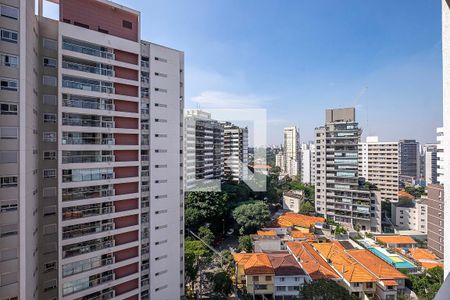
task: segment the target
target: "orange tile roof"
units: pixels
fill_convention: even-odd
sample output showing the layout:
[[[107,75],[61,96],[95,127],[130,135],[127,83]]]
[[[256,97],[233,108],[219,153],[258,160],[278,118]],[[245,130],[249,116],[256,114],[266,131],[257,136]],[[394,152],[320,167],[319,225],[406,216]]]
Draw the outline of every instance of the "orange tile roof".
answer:
[[[337,279],[341,277],[333,269],[312,247],[309,243],[305,242],[289,242],[285,244],[291,252],[298,260],[303,268],[309,275],[313,280],[324,279]]]
[[[436,261],[432,262],[419,262],[419,264],[423,267],[427,269],[431,269],[435,267],[439,267],[443,268],[443,263],[440,263]]]
[[[394,280],[382,280],[383,284],[386,286],[398,286],[398,283]]]
[[[377,277],[382,280],[387,279],[385,280],[392,279],[403,279],[407,277],[402,273],[374,254],[370,251],[365,249],[361,250],[355,249],[347,251],[347,254],[357,261]]]
[[[272,274],[274,274],[274,269],[273,271],[272,265],[268,256],[266,253],[234,253],[233,256],[236,263],[244,268],[244,273],[247,275]]]
[[[343,247],[339,242],[336,241],[331,243],[313,243],[312,246],[323,256],[330,260],[333,266],[347,281],[352,283],[355,282],[375,282],[377,281],[376,277],[357,261],[349,255],[346,252]]]
[[[279,216],[275,221],[275,225],[279,227],[290,227],[297,226],[307,228],[317,223],[324,223],[325,219],[321,217],[317,217],[299,214],[291,212],[287,212]]]
[[[398,194],[399,197],[404,197],[410,199],[415,199],[415,197],[409,193],[405,191],[399,191]]]
[[[277,232],[274,230],[258,230],[257,233],[258,236],[277,236]]]
[[[305,233],[301,231],[297,230],[293,230],[290,232],[290,236],[295,239],[304,239],[308,241],[316,241],[317,239],[317,238],[314,233]]]
[[[416,244],[416,242],[409,236],[403,236],[399,235],[397,236],[375,236],[376,241],[379,241],[385,244]]]
[[[427,249],[419,248],[411,248],[410,250],[409,248],[408,254],[414,259],[418,261],[423,260],[437,260],[439,259],[434,253]]]

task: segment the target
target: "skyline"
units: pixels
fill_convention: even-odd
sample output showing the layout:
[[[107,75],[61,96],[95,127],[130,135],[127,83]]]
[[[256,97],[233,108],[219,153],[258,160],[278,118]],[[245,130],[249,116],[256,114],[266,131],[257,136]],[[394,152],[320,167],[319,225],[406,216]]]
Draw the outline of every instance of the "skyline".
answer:
[[[141,29],[143,38],[184,51],[186,60],[186,108],[265,108],[268,112],[268,144],[281,144],[283,127],[298,126],[302,143],[313,139],[314,128],[324,124],[324,109],[357,106],[357,120],[363,130],[363,139],[368,135],[378,135],[382,141],[397,141],[401,139],[416,139],[422,143],[436,143],[436,127],[442,127],[442,93],[440,21],[440,3],[435,1],[408,1],[363,3],[353,0],[345,4],[325,1],[290,3],[281,6],[274,3],[262,3],[251,1],[237,5],[237,1],[215,2],[201,0],[196,7],[180,1],[170,2],[158,0],[149,3],[133,0],[119,0],[118,3],[141,11],[142,24]],[[366,86],[368,90],[357,100]]]

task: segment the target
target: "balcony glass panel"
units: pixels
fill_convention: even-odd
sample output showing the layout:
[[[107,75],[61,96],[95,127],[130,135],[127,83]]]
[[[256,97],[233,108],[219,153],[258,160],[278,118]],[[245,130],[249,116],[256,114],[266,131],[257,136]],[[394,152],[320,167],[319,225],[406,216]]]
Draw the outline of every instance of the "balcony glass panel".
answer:
[[[65,258],[92,252],[113,247],[114,247],[114,239],[110,236],[104,238],[96,239],[84,242],[72,244],[63,247],[63,257]]]
[[[112,68],[112,66],[103,64],[85,62],[77,61],[72,60],[68,58],[63,58],[62,65],[63,68],[79,71],[84,72],[107,76],[114,76],[114,72]]]
[[[114,59],[114,54],[109,51],[108,52],[106,47],[103,47],[88,43],[66,38],[63,38],[62,48],[66,50],[72,51],[84,54],[100,57],[110,59]]]
[[[113,179],[114,175],[113,168],[94,168],[92,169],[79,169],[67,170],[63,170],[63,174],[62,176],[63,182],[78,182],[85,181],[102,180]]]
[[[82,90],[106,93],[110,94],[114,93],[114,88],[112,82],[107,82],[87,79],[67,76],[63,76],[63,79],[62,83],[63,87]]]
[[[67,94],[63,94],[63,106],[70,107],[82,108],[87,109],[92,109],[107,110],[111,111],[115,109],[111,99],[106,99],[91,97]]]
[[[63,227],[63,234],[62,232],[63,239],[67,239],[74,238],[86,235],[112,230],[114,229],[114,225],[112,220],[104,220],[100,221],[87,223]]]
[[[62,190],[62,200],[65,201],[81,200],[86,199],[114,196],[115,192],[112,185],[102,185],[98,186],[94,186],[75,188],[66,188]]]

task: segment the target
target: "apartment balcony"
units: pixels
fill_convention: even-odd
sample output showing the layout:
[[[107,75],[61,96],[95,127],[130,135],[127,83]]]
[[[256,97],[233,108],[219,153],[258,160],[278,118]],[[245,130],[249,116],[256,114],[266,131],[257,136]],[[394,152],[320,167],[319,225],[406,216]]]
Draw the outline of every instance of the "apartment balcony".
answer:
[[[62,49],[80,53],[98,57],[114,60],[115,58],[114,53],[107,51],[98,49],[99,47],[94,45],[90,45],[87,43],[85,43],[73,40],[65,39],[67,40],[63,40],[62,45]]]
[[[106,76],[114,76],[115,74],[112,68],[103,68],[98,66],[98,64],[94,64],[92,65],[74,62],[63,60],[62,62],[62,66],[63,68],[77,71],[89,73]]]
[[[77,89],[80,90],[96,92],[111,94],[115,94],[115,89],[111,85],[107,84],[109,85],[102,84],[102,82],[94,80],[80,79],[71,78],[63,77],[62,86],[65,88]]]
[[[64,107],[69,107],[87,109],[94,109],[99,110],[114,111],[115,107],[111,100],[107,99],[96,98],[90,97],[86,97],[75,95],[70,95],[64,94],[62,103]]]
[[[82,224],[63,227],[62,234],[62,239],[70,239],[102,232],[110,231],[115,229],[114,222],[110,219],[111,220],[106,220],[107,222],[100,221]]]
[[[62,181],[63,183],[70,182],[96,181],[99,180],[108,180],[116,178],[112,168],[101,168],[97,169],[87,169],[63,170]]]
[[[90,253],[101,250],[111,248],[115,246],[115,242],[111,236],[109,236],[104,238],[100,238],[83,242],[63,246],[62,253],[63,258],[68,258],[88,253]]]
[[[115,277],[113,271],[108,271],[101,274],[95,275],[69,282],[63,284],[63,296],[67,296],[87,289],[92,288],[105,283],[109,282],[114,281]]]
[[[111,185],[105,185],[101,186],[92,186],[88,187],[76,188],[63,189],[62,196],[62,201],[69,201],[82,200],[96,198],[110,197],[115,195],[115,191]]]
[[[62,217],[63,221],[84,218],[93,216],[97,216],[107,214],[111,214],[115,212],[115,206],[110,202],[106,202],[108,203],[103,203],[87,205],[78,206],[63,208]]]
[[[64,164],[79,163],[95,163],[110,162],[114,162],[115,160],[115,156],[113,155],[71,155],[69,156],[62,156],[62,163]]]
[[[86,296],[75,299],[76,300],[103,300],[114,299],[115,297],[115,291],[111,288],[90,294]]]
[[[115,140],[112,136],[110,137],[103,137],[102,135],[98,135],[94,133],[90,134],[91,133],[82,133],[81,135],[77,136],[71,136],[65,133],[63,133],[62,142],[63,145],[115,145]]]
[[[113,257],[112,254],[104,255],[98,257],[94,257],[83,260],[70,263],[63,265],[62,270],[62,277],[66,277],[70,276],[102,267],[114,264],[115,260],[114,255]],[[107,256],[103,258],[103,256]]]
[[[63,113],[62,120],[62,125],[71,126],[93,127],[110,128],[115,128],[115,123],[110,116],[87,115]]]

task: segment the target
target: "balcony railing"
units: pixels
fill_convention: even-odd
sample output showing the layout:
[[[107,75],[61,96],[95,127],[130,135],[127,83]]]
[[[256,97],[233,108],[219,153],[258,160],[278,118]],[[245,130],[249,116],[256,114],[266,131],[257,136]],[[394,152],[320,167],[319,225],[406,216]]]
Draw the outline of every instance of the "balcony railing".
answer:
[[[112,223],[104,224],[91,225],[87,226],[81,225],[80,228],[72,229],[67,230],[63,229],[63,239],[67,239],[74,238],[86,235],[103,232],[105,231],[114,230],[114,224],[111,222]]]
[[[77,155],[75,156],[63,156],[62,159],[63,164],[72,163],[89,163],[108,162],[113,162],[116,156],[112,155]]]
[[[62,122],[64,126],[65,125],[72,126],[94,127],[110,128],[114,128],[114,122],[110,121],[91,120],[87,119],[75,118],[63,118]]]
[[[115,194],[115,190],[113,189],[109,189],[111,190],[94,190],[90,191],[74,192],[71,193],[63,192],[62,196],[62,200],[65,201],[81,200],[95,198],[107,197],[114,196]]]
[[[115,143],[115,139],[113,138],[78,138],[76,137],[70,138],[63,137],[62,140],[62,145],[66,144],[79,145],[85,144],[110,145],[114,145]]]
[[[79,71],[84,72],[107,76],[114,76],[114,71],[111,69],[103,68],[87,65],[71,62],[63,61],[62,64],[63,68]]]
[[[108,207],[91,208],[85,209],[76,209],[72,208],[71,210],[65,211],[63,213],[63,220],[67,220],[83,218],[93,216],[114,213],[115,209],[113,205]]]
[[[86,281],[81,280],[83,279],[77,280],[81,282],[80,283],[69,285],[70,281],[69,283],[65,283],[63,289],[63,295],[65,296],[88,289],[107,282],[115,280],[114,279],[114,274],[109,274],[92,280]]]
[[[62,270],[63,272],[63,277],[65,277],[69,276],[90,270],[108,265],[114,264],[114,257],[109,257],[102,259],[98,257],[94,257],[94,258],[87,259],[68,264],[63,266]]]
[[[113,94],[115,90],[113,87],[105,86],[81,82],[74,81],[68,80],[63,80],[63,87],[70,88],[78,89],[82,90],[98,92]]]
[[[81,174],[83,173],[77,174],[71,174],[63,175],[62,177],[62,181],[65,182],[79,182],[88,181],[103,180],[114,179],[114,172],[109,172],[107,173],[89,173]]]
[[[63,106],[70,107],[80,108],[89,109],[96,109],[103,110],[114,111],[115,108],[113,104],[107,104],[94,101],[64,99],[63,102]]]
[[[97,251],[104,249],[110,248],[115,246],[115,243],[113,239],[109,240],[100,241],[96,243],[92,241],[65,246],[63,248],[63,257],[66,258],[75,256],[80,255],[85,253],[89,253]]]
[[[100,50],[88,47],[75,44],[68,42],[63,42],[62,44],[62,48],[66,50],[68,50],[85,54],[109,59],[114,59],[114,53]]]
[[[114,299],[115,295],[115,291],[114,290],[110,290],[106,292],[98,292],[85,296],[83,298],[77,299],[80,300],[103,300]]]

